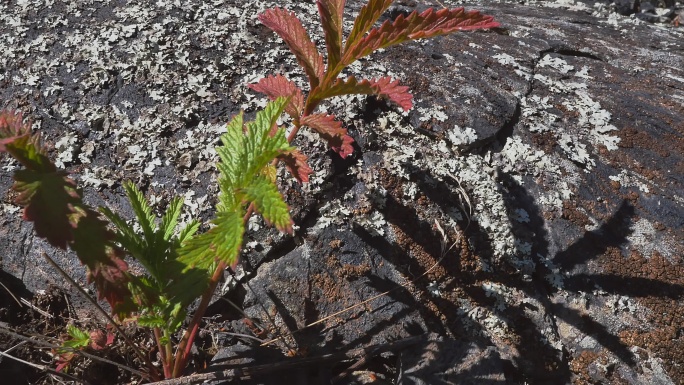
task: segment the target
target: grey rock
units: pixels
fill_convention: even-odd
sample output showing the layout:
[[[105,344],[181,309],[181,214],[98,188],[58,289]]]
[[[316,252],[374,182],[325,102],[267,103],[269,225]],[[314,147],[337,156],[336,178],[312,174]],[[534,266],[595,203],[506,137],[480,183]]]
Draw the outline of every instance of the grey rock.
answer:
[[[614,4],[616,5],[616,10],[620,15],[628,16],[633,14],[637,12],[640,4],[640,0],[614,0]]]
[[[396,384],[401,385],[417,385],[446,384],[453,383],[465,385],[481,385],[506,383],[505,364],[495,346],[480,347],[476,343],[449,339],[432,334],[427,342],[412,349],[403,351],[399,357],[399,372]]]
[[[300,135],[298,145],[311,159],[317,179],[304,188],[285,179],[280,183],[300,228],[295,238],[283,237],[257,220],[253,225],[244,259],[252,277],[239,303],[274,336],[286,335],[276,354],[292,349],[314,355],[430,332],[441,336],[433,345],[455,353],[441,358],[439,372],[462,381],[493,378],[500,382],[564,384],[598,382],[671,384],[684,382],[684,339],[679,331],[684,323],[684,156],[684,37],[681,29],[656,26],[613,15],[609,19],[578,3],[485,4],[472,6],[496,17],[503,27],[494,31],[459,34],[387,49],[349,72],[375,78],[390,72],[413,90],[416,107],[406,115],[381,100],[362,97],[332,101],[327,107],[348,125],[359,147],[354,157],[343,160],[324,152],[320,144]],[[173,194],[195,193],[187,198],[200,218],[209,218],[214,197],[210,150],[219,134],[213,125],[227,120],[242,106],[252,115],[260,99],[242,86],[256,76],[281,71],[297,76],[294,58],[263,59],[284,49],[254,18],[260,4],[231,2],[219,10],[196,1],[197,11],[141,5],[135,14],[113,3],[95,11],[83,8],[80,19],[59,4],[21,19],[32,27],[23,32],[7,32],[18,43],[0,73],[0,97],[40,119],[46,142],[54,145],[71,128],[95,145],[93,163],[69,164],[113,184],[86,185],[87,201],[121,209],[131,217],[118,186],[122,179],[136,179],[163,202]],[[42,263],[42,251],[55,252],[34,236],[10,206],[3,206],[0,231],[3,271],[24,279],[30,291],[42,290],[47,282],[61,283]],[[401,354],[402,382],[429,383],[430,374],[407,352]],[[117,13],[138,29],[129,34],[123,30],[97,57],[77,48],[81,45],[95,46],[120,24]],[[398,352],[371,362],[368,368],[392,380]],[[85,276],[71,253],[55,253],[58,261],[84,285]],[[38,37],[61,33],[74,39],[87,39],[78,45],[65,38],[41,51]],[[2,167],[0,183],[4,195],[11,184],[11,167]],[[638,1],[619,1],[618,10],[624,14],[636,13]],[[47,72],[39,58],[74,66]],[[107,115],[101,131],[88,128],[92,117]],[[27,86],[29,74],[41,74],[40,89]],[[153,160],[153,149],[161,164],[147,175],[143,171]],[[159,67],[143,65],[157,58],[174,57]],[[140,145],[138,162],[124,143]],[[189,153],[193,168],[175,167]],[[138,47],[135,60],[125,55],[124,47]],[[108,67],[103,83],[94,83],[102,66]],[[362,1],[348,1],[348,11],[359,11]],[[298,1],[297,5],[315,13],[315,3]],[[332,366],[322,366],[316,375],[329,376]],[[60,84],[72,85],[50,94],[47,88]],[[224,352],[231,357],[241,354],[236,346]],[[222,300],[211,308],[227,314]],[[436,229],[435,221],[446,231],[446,241]],[[307,12],[304,25],[317,25]],[[47,25],[63,16],[68,23]],[[242,15],[238,21],[224,9]]]

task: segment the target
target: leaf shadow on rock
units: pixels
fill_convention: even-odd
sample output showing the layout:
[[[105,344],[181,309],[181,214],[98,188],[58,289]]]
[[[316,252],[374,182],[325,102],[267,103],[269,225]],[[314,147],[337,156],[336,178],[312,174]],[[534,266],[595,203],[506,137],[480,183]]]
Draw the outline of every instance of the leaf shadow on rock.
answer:
[[[544,343],[547,339],[540,329],[543,322],[550,323],[558,339],[554,315],[587,335],[591,336],[602,346],[613,353],[627,366],[636,365],[636,359],[627,346],[603,324],[562,304],[554,303],[550,297],[559,290],[547,282],[545,275],[550,272],[538,257],[533,258],[537,269],[529,280],[510,266],[497,266],[501,270],[495,272],[477,271],[472,274],[461,270],[457,263],[447,257],[440,264],[455,279],[444,291],[450,290],[457,286],[464,291],[468,299],[482,307],[493,307],[492,300],[484,295],[481,285],[483,281],[495,282],[517,290],[538,301],[542,308],[538,309],[532,304],[508,305],[504,311],[492,310],[508,320],[512,332],[520,337],[514,345],[515,354],[510,356],[512,367],[508,367],[509,372],[517,368],[523,373],[522,378],[507,372],[508,379],[522,380],[529,378],[539,381],[551,381],[555,383],[571,382],[571,373],[568,364],[569,353],[564,350],[559,351]],[[553,258],[564,269],[586,263],[598,257],[609,247],[617,247],[626,244],[635,215],[635,208],[624,200],[607,221],[596,230],[589,231]],[[620,277],[608,274],[575,274],[565,277],[564,290],[592,293],[596,285],[611,293],[633,296],[660,295],[661,285],[666,285],[665,295],[674,297],[682,294],[684,288],[657,281],[634,277]],[[440,240],[429,223],[421,219],[415,210],[389,196],[383,213],[389,222],[411,238],[410,242],[421,247],[434,256],[439,255],[438,247]],[[549,251],[545,221],[532,196],[510,176],[500,173],[501,185],[508,185],[503,194],[511,194],[516,203],[514,207],[507,201],[507,213],[510,223],[514,224],[514,208],[524,207],[530,218],[527,228],[533,236],[533,256],[547,255]],[[418,276],[427,268],[410,257],[401,245],[372,237],[356,227],[355,232],[376,248],[387,260],[409,275]],[[447,212],[458,199],[446,183],[434,184],[435,178],[414,173],[413,178],[427,197]],[[459,307],[455,302],[432,297],[423,289],[426,302],[412,301],[407,305],[416,307],[427,320],[435,320],[429,326],[440,324],[430,309],[429,302],[437,306],[442,314],[459,314]],[[492,240],[476,222],[471,222],[465,232],[474,249],[482,252],[483,256],[490,256]],[[451,319],[446,321],[448,331],[456,335],[463,334],[462,322]],[[576,255],[585,243],[597,245],[592,253]],[[481,343],[485,345],[496,345],[495,341],[485,338]],[[405,301],[402,296],[395,296],[394,300]],[[440,326],[434,331],[445,332]],[[611,236],[600,236],[609,231]]]

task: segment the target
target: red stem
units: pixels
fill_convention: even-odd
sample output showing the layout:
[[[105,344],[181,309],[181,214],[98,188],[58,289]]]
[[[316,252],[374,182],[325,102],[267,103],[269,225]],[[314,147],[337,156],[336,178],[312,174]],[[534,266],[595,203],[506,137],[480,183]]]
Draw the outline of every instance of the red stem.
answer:
[[[161,359],[164,373],[164,378],[170,378],[171,372],[171,366],[168,360],[165,349],[161,342],[161,336],[159,328],[155,327],[153,330],[155,339],[156,340]]]

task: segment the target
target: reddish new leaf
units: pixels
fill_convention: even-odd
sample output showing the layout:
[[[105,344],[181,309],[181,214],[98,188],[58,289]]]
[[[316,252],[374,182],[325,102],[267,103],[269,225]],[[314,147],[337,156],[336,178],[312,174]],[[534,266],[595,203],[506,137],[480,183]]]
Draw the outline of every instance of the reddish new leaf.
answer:
[[[315,106],[323,100],[331,97],[352,94],[373,94],[386,97],[407,111],[412,108],[412,96],[409,92],[409,87],[399,85],[399,80],[393,80],[389,77],[383,77],[378,79],[358,81],[354,76],[344,79],[337,79],[335,83],[330,86],[323,89],[319,87],[313,91],[309,97],[309,105]]]
[[[284,162],[286,167],[293,177],[301,183],[309,183],[309,176],[313,171],[308,164],[307,161],[308,158],[302,153],[296,149],[280,155],[278,159]]]
[[[357,60],[379,49],[395,45],[406,41],[434,37],[458,31],[492,28],[500,26],[491,16],[483,15],[476,11],[465,12],[464,8],[434,10],[430,8],[421,13],[413,12],[406,18],[402,15],[398,16],[393,22],[387,21],[379,28],[372,29],[369,34],[348,46],[338,67],[345,67]]]
[[[343,15],[345,0],[318,0],[317,4],[325,37],[328,56],[327,69],[335,68],[341,59],[342,53],[343,21]]]
[[[352,31],[347,39],[345,46],[345,52],[352,46],[356,44],[373,26],[379,18],[389,7],[393,2],[393,0],[370,0],[361,10],[355,20]]]
[[[87,266],[89,280],[97,286],[99,298],[106,298],[115,313],[123,314],[125,307],[130,305],[131,295],[127,287],[128,278],[126,274],[127,266],[123,259],[123,252],[114,245],[114,235],[97,213],[82,202],[82,197],[75,184],[64,171],[58,170],[46,155],[45,149],[41,146],[38,135],[31,135],[30,124],[24,123],[21,114],[15,114],[5,111],[0,114],[0,152],[8,152],[18,160],[26,168],[15,172],[13,189],[19,193],[15,203],[24,207],[24,219],[33,223],[37,235],[44,238],[52,245],[64,249],[69,247],[75,251],[81,263]]]
[[[263,77],[258,83],[247,85],[255,91],[266,94],[269,99],[274,100],[280,97],[289,97],[290,99],[289,103],[285,106],[285,111],[297,122],[304,109],[304,98],[301,89],[295,85],[295,83],[280,75]]]
[[[352,143],[355,141],[347,134],[347,130],[342,127],[342,123],[334,119],[334,116],[325,114],[312,114],[302,118],[301,123],[314,129],[323,139],[327,141],[329,146],[343,158],[344,158],[353,153],[353,148]]]
[[[307,75],[312,88],[316,87],[319,83],[323,76],[325,71],[322,57],[299,20],[294,13],[280,8],[274,8],[267,10],[258,16],[259,20],[266,26],[275,32],[283,39],[295,56]]]
[[[30,122],[24,123],[22,114],[3,110],[0,114],[0,152],[7,152],[23,165],[28,168],[48,172],[54,172],[56,169],[47,157],[46,152],[40,143],[40,136],[37,134],[31,136],[31,126]]]
[[[10,145],[21,137],[29,136],[31,131],[29,125],[23,125],[23,117],[21,113],[12,113],[9,111],[2,111],[0,114],[0,152],[8,152],[6,145],[10,144]]]

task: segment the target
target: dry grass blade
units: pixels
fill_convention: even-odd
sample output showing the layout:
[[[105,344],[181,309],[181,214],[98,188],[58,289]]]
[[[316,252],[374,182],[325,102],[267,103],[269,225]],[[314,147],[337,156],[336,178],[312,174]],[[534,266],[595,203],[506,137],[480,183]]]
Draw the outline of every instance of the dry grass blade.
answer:
[[[27,361],[21,359],[13,356],[4,352],[0,351],[0,356],[2,356],[13,360],[34,368],[39,370],[67,380],[72,381],[86,385],[90,385],[90,383],[86,381],[70,375],[65,373],[59,372],[46,366],[37,364]]]
[[[230,383],[235,380],[239,381],[256,377],[260,375],[282,371],[305,366],[315,365],[319,365],[326,362],[335,362],[345,360],[369,358],[385,352],[401,350],[425,340],[425,336],[415,336],[392,342],[363,348],[350,350],[346,352],[333,353],[314,357],[296,358],[286,360],[282,362],[231,369],[207,373],[201,373],[179,378],[150,383],[149,385],[185,385],[198,384],[206,381],[217,380],[225,380],[220,383]]]
[[[51,258],[46,253],[42,253],[43,257],[75,288],[104,316],[121,336],[127,344],[148,368],[153,369],[154,367],[147,357],[142,354],[133,341],[129,338],[115,321],[93,298],[89,296],[81,286],[77,283]],[[143,377],[149,379],[150,375],[137,372],[143,375]]]
[[[280,341],[284,341],[284,338],[293,335],[311,327],[322,323],[341,314],[343,314],[353,309],[366,305],[366,304],[391,293],[399,289],[405,288],[424,277],[437,267],[445,257],[447,253],[457,245],[460,239],[460,235],[456,242],[455,240],[449,248],[444,246],[449,243],[442,230],[441,231],[444,237],[442,249],[442,254],[438,260],[433,265],[420,275],[406,283],[400,285],[394,288],[374,296],[361,302],[350,306],[344,309],[329,315],[312,323],[308,324],[301,328],[291,332],[286,336],[281,336],[262,343],[262,346],[268,345]],[[441,226],[437,227],[441,230]]]
[[[38,335],[30,337],[17,333],[5,327],[0,326],[0,332],[9,336],[15,339],[22,340],[21,344],[30,343],[34,345],[38,348],[63,349],[93,360],[113,365],[129,372],[137,376],[146,377],[145,373],[139,371],[124,365],[80,350],[67,348],[50,342],[48,337]],[[4,352],[9,353],[9,350]]]
[[[1,282],[0,281],[0,286],[2,286],[10,295],[21,307],[22,304],[12,292]]]

